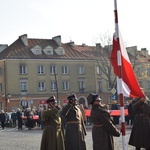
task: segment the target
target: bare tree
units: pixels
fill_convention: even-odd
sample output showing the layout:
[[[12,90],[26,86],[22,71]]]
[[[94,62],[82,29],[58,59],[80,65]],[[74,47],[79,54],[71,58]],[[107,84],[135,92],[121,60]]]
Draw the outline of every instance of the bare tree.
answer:
[[[112,49],[112,36],[107,32],[103,34],[100,34],[99,37],[100,43],[98,43],[96,44],[96,48],[95,52],[93,49],[93,54],[96,61],[97,65],[100,69],[100,70],[102,73],[98,75],[101,77],[101,78],[108,82],[110,87],[113,88],[115,88],[116,84],[116,76],[114,75],[112,66],[110,62],[110,57]]]

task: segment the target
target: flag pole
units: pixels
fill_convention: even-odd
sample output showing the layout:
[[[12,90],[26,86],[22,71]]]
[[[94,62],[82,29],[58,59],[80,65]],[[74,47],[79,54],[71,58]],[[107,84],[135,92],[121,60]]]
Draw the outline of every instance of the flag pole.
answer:
[[[121,67],[122,69],[121,65],[122,67],[121,55],[119,38],[119,30],[118,19],[117,4],[117,0],[114,0],[114,6],[115,10],[114,8],[115,22],[115,26],[117,41],[117,58],[118,68],[119,74],[118,78],[120,78],[117,80],[121,81],[119,83],[117,82],[117,88],[120,88],[120,92],[119,97],[120,103],[121,119],[121,125],[122,141],[122,150],[126,150],[126,138],[125,123],[124,107],[124,100],[122,86],[122,71]],[[118,86],[118,84],[119,84],[121,85]]]

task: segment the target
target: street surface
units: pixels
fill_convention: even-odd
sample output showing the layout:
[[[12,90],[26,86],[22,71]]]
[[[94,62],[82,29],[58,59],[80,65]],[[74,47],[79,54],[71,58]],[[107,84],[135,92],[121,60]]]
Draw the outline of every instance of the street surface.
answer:
[[[34,129],[30,130],[29,130],[26,128],[25,128],[22,130],[17,130],[17,128],[5,128],[3,131],[0,127],[0,150],[40,150],[40,144],[42,135],[42,131],[40,128],[36,127]],[[91,130],[92,126],[87,126],[87,135],[86,140],[87,146],[87,150],[92,150],[92,136]],[[116,137],[114,138],[115,144],[115,150],[122,150],[122,136],[118,137]],[[127,128],[126,131],[126,143],[128,143],[128,141],[130,134],[131,128]],[[135,148],[127,144],[126,145],[126,149],[129,150],[134,150]],[[119,126],[118,127],[119,129]]]

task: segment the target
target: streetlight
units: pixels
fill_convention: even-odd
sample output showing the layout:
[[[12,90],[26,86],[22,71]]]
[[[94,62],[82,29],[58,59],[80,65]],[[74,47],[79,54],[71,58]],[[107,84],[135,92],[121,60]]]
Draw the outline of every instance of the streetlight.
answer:
[[[7,109],[8,105],[8,100],[10,99],[11,95],[9,94],[2,94],[2,97],[5,101],[5,112],[7,112],[7,111],[8,107]]]

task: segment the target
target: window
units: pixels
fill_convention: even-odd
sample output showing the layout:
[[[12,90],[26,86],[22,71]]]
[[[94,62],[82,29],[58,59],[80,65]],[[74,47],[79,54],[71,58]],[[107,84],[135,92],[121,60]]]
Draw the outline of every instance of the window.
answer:
[[[97,67],[96,70],[97,70],[97,74],[102,75],[102,72],[100,67]]]
[[[84,66],[79,66],[78,69],[78,74],[84,74]]]
[[[39,49],[35,49],[35,53],[36,55],[40,55],[41,54],[41,50]]]
[[[26,94],[28,90],[28,80],[26,79],[21,79],[20,82],[20,90],[21,94]]]
[[[107,89],[110,90],[111,88],[111,87],[108,81],[107,84]]]
[[[36,45],[37,46],[34,46],[31,50],[33,54],[37,55],[41,55],[42,54],[42,50],[40,46]]]
[[[43,66],[38,66],[38,74],[45,74],[45,67]]]
[[[2,92],[2,83],[0,83],[0,92]]]
[[[150,75],[150,68],[147,68],[147,75]]]
[[[25,65],[21,65],[20,68],[20,74],[27,74],[27,66]]]
[[[85,91],[85,81],[79,81],[79,91],[80,93],[84,93]]]
[[[98,82],[98,86],[99,92],[102,92],[102,81],[100,79]]]
[[[53,49],[50,45],[46,47],[43,49],[43,52],[47,55],[53,55]]]
[[[63,81],[63,90],[69,90],[69,82],[67,81]]]
[[[2,68],[0,68],[0,75],[2,75]]]
[[[62,66],[62,74],[68,74],[68,66]]]
[[[56,90],[56,82],[55,81],[51,81],[50,84],[50,89],[52,90]]]
[[[41,81],[40,81],[38,85],[39,91],[44,91],[45,89],[45,82]]]
[[[147,81],[147,89],[150,89],[150,81]]]
[[[56,66],[50,66],[50,74],[57,74],[57,70]]]

